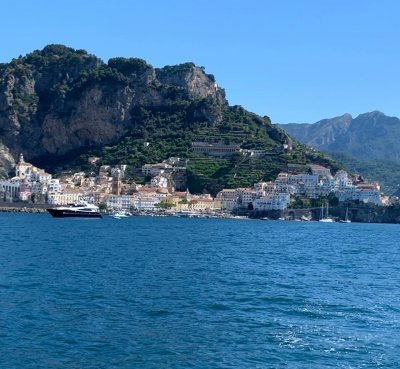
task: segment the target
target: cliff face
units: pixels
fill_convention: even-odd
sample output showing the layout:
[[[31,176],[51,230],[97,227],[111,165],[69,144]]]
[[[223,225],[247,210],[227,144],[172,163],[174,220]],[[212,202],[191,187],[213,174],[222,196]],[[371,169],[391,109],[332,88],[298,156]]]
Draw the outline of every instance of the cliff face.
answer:
[[[4,145],[0,143],[0,179],[4,179],[8,177],[8,173],[10,173],[13,169],[15,165],[15,163],[14,159],[10,153],[8,148],[4,146]]]
[[[4,146],[0,151],[0,162],[4,163],[4,168],[9,168],[7,154],[16,157],[22,151],[28,159],[42,158],[48,155],[57,156],[65,155],[74,150],[92,146],[102,146],[116,142],[132,129],[133,112],[140,107],[168,106],[171,101],[208,99],[211,103],[205,105],[196,113],[211,121],[217,121],[222,119],[215,106],[227,106],[224,91],[216,86],[214,77],[192,63],[156,69],[141,59],[111,58],[107,64],[82,50],[76,50],[60,45],[51,45],[6,64],[0,64],[0,138]]]

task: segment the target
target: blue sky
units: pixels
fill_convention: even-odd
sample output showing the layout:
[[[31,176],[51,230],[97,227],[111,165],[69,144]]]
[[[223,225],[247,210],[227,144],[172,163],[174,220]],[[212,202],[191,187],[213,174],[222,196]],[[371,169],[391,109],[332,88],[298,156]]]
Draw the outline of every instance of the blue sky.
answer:
[[[214,74],[219,85],[225,88],[230,105],[240,105],[260,115],[268,115],[275,123],[300,122],[312,122],[349,112],[352,116],[377,109],[388,115],[400,116],[400,50],[398,18],[400,14],[400,2],[395,0],[212,0],[195,1],[173,0],[136,1],[132,0],[86,0],[20,0],[2,3],[0,62],[8,62],[14,57],[25,54],[51,43],[60,43],[77,49],[82,48],[106,61],[114,56],[139,57],[156,67],[191,61],[205,68],[207,73]]]

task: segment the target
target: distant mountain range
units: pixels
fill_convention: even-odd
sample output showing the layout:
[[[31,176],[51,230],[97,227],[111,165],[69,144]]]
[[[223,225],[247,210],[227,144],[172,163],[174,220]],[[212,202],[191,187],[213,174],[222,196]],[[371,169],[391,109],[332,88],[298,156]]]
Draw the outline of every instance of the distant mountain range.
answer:
[[[312,124],[305,123],[301,124],[292,123],[280,125],[284,130],[301,142],[327,152],[345,152],[357,158],[364,160],[389,160],[395,162],[400,163],[400,147],[399,143],[400,135],[400,119],[396,117],[390,117],[378,111],[362,114],[355,118],[348,114],[329,119],[325,119]]]
[[[291,123],[278,125],[290,135],[303,143],[328,153],[351,169],[362,173],[369,179],[379,180],[384,186],[385,190],[391,193],[396,192],[400,179],[400,154],[400,119],[396,117],[390,117],[379,111],[368,112],[354,118],[349,114],[329,119],[324,119],[313,124],[305,123]]]

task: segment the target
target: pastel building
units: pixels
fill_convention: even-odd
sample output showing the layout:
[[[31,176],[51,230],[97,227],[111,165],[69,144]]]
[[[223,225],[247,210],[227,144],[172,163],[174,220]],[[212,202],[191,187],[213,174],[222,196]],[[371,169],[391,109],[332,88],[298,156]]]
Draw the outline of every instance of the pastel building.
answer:
[[[69,192],[59,193],[49,193],[48,196],[48,202],[49,204],[58,205],[64,205],[76,203],[80,202],[83,196],[84,196],[82,192],[78,191],[67,191]]]
[[[252,203],[255,198],[257,198],[258,192],[258,191],[252,188],[240,188],[236,189],[237,202],[243,207],[247,207],[250,203]]]
[[[224,189],[218,193],[216,198],[221,202],[221,209],[231,211],[235,209],[238,205],[238,197],[237,193],[235,189]]]

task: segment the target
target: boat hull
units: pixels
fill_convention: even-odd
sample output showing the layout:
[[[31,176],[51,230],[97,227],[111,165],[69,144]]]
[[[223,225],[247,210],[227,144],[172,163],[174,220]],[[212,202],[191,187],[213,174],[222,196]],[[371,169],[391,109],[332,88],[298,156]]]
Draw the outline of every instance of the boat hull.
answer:
[[[97,212],[89,212],[75,211],[64,209],[52,209],[50,208],[46,210],[54,217],[59,218],[102,218],[101,214]]]

